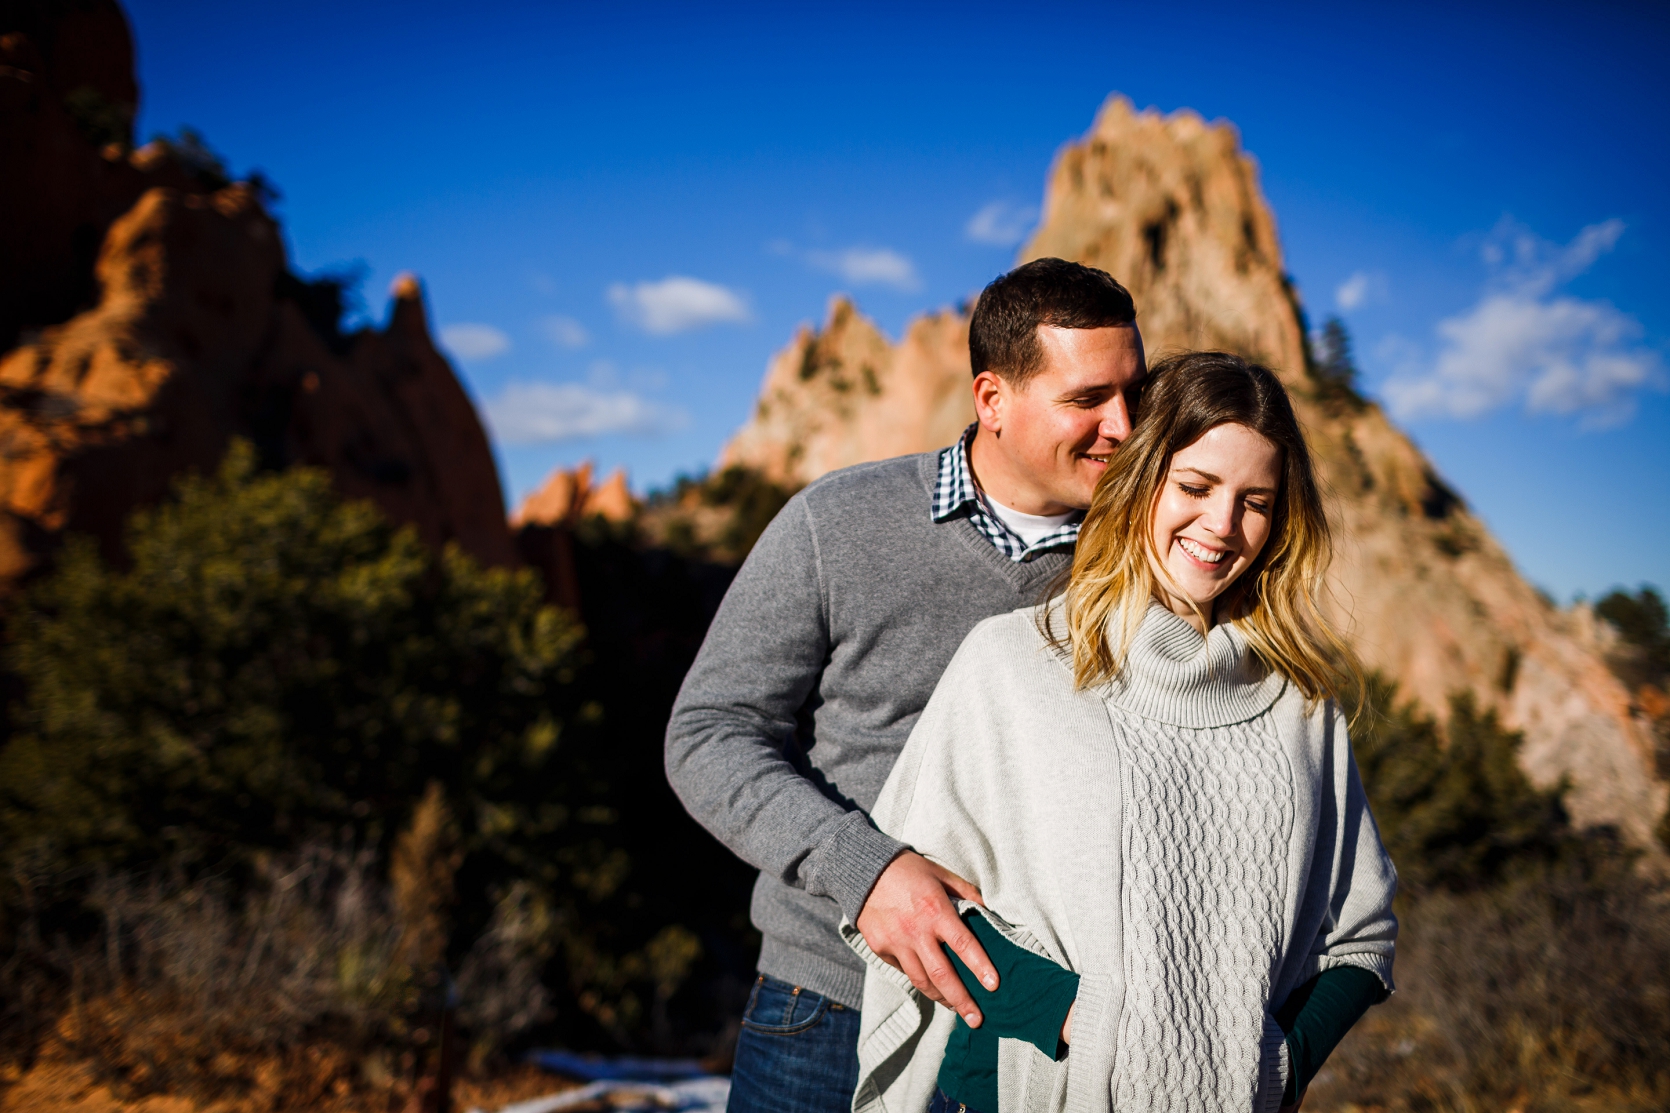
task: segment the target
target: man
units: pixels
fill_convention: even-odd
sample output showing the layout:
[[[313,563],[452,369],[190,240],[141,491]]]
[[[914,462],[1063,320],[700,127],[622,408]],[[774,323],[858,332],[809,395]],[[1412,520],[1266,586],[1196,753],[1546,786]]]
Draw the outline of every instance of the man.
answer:
[[[877,954],[902,969],[921,990],[979,1026],[980,1014],[940,948],[942,940],[992,989],[997,974],[952,902],[980,898],[973,886],[873,828],[867,815],[939,677],[970,628],[986,617],[1034,604],[1069,563],[1080,520],[1112,453],[1128,434],[1145,360],[1130,294],[1104,271],[1046,258],[1016,269],[985,288],[970,322],[975,424],[948,450],[851,467],[825,476],[795,496],[762,535],[726,596],[674,706],[665,746],[668,779],[690,812],[739,856],[760,868],[751,915],[764,940],[732,1075],[731,1113],[846,1113],[857,1079],[856,1044],[864,967],[837,934],[845,915]]]

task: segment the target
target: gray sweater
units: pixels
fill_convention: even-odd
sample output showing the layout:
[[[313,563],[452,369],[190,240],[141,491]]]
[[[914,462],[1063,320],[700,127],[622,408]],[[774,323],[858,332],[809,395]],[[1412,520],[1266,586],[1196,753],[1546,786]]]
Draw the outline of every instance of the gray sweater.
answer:
[[[1390,990],[1395,935],[1395,874],[1369,812],[1341,716],[1332,703],[1312,707],[1279,676],[1265,672],[1234,625],[1216,627],[1205,640],[1181,617],[1151,606],[1118,682],[1096,691],[1074,690],[1069,663],[1041,637],[1034,610],[996,617],[977,626],[952,661],[874,809],[880,827],[979,885],[999,931],[1081,975],[1070,1053],[1059,1062],[1020,1039],[999,1041],[998,1113],[1145,1111],[1272,1113],[1280,1103],[1286,1069],[1284,1035],[1272,1016],[1295,987],[1326,968],[1351,964],[1376,974]],[[955,1017],[914,990],[901,973],[870,956],[861,936],[844,924],[844,935],[871,963],[863,1000],[857,1112],[916,1113],[927,1105]]]
[[[666,770],[672,786],[692,815],[739,856],[761,870],[752,901],[752,920],[764,937],[759,970],[856,1008],[860,1004],[864,967],[837,932],[843,915],[855,921],[876,879],[903,845],[873,828],[867,814],[943,671],[966,634],[982,619],[1034,603],[1071,561],[1068,551],[1047,553],[1025,563],[1010,562],[964,518],[931,521],[936,452],[856,466],[825,476],[795,496],[762,535],[727,594],[675,703],[666,738]]]

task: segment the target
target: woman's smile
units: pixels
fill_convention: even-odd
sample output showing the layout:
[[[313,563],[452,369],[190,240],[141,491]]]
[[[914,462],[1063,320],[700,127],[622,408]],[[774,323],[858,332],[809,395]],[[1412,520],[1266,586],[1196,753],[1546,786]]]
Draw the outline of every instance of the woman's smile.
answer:
[[[1184,537],[1179,537],[1177,543],[1189,560],[1207,570],[1215,570],[1229,554],[1228,549],[1214,549],[1198,541]]]

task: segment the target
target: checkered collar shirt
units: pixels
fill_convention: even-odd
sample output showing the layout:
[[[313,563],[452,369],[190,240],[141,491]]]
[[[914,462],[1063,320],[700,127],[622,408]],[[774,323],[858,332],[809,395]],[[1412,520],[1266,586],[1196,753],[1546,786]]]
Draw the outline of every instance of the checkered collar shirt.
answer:
[[[932,506],[932,521],[943,522],[959,516],[967,516],[976,529],[1010,560],[1019,563],[1029,561],[1041,553],[1076,543],[1083,517],[1082,512],[1030,546],[1009,528],[993,510],[987,497],[975,482],[968,461],[968,448],[978,428],[977,422],[969,426],[955,444],[940,453]]]

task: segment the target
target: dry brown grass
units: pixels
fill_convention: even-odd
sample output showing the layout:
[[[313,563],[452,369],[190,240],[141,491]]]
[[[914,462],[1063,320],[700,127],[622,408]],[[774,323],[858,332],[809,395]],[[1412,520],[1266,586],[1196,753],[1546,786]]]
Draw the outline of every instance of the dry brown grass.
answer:
[[[270,1084],[219,1098],[174,1094],[135,1095],[113,1088],[88,1061],[55,1044],[48,1047],[29,1069],[0,1072],[0,1112],[9,1113],[267,1113],[275,1109],[296,1107],[279,1096],[275,1083],[294,1076],[294,1068],[277,1062],[255,1073]],[[478,1074],[467,1073],[453,1082],[452,1097],[454,1110],[491,1109],[558,1092],[575,1085],[524,1064]],[[335,1085],[313,1098],[308,1108],[324,1113],[394,1113],[407,1107],[413,1090],[409,1084],[393,1084],[383,1087]]]
[[[106,1101],[137,1109],[163,1097],[188,1101],[184,1108],[255,1110],[401,1108],[419,1077],[436,1070],[439,1013],[431,978],[412,962],[414,947],[426,963],[433,960],[436,902],[380,878],[370,854],[313,845],[296,856],[271,862],[240,896],[216,878],[116,875],[94,882],[88,903],[103,919],[103,931],[74,947],[61,936],[49,943],[28,931],[0,977],[4,998],[34,1001],[35,1023],[14,1017],[7,1033],[7,1065],[0,1077],[0,1100],[6,1108],[38,1108],[43,1086],[61,1102]],[[537,974],[549,926],[519,888],[502,900],[488,929],[462,962],[458,1016],[475,1054],[451,1056],[468,1078],[491,1079],[504,1062],[492,1053],[545,1015]],[[414,929],[405,922],[412,907],[423,913]]]
[[[1433,893],[1405,907],[1396,972],[1400,991],[1385,1005],[1374,1009],[1341,1045],[1311,1088],[1306,1110],[1349,1110],[1553,1113],[1607,1110],[1628,1113],[1670,1110],[1670,891],[1615,861],[1597,869],[1568,864],[1524,873],[1492,889],[1464,894]]]

